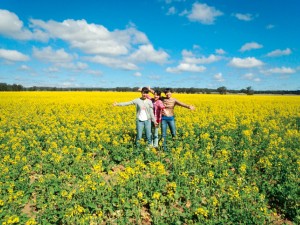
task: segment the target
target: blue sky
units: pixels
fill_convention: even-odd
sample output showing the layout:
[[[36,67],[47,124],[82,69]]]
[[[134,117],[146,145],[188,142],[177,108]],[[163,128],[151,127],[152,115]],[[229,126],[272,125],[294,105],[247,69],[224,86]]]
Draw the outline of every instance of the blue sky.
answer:
[[[20,84],[26,87],[37,86],[64,87],[136,87],[143,86],[217,88],[222,86],[238,90],[250,86],[255,90],[300,90],[300,19],[299,15],[300,1],[296,0],[138,0],[69,0],[0,0],[0,82]]]

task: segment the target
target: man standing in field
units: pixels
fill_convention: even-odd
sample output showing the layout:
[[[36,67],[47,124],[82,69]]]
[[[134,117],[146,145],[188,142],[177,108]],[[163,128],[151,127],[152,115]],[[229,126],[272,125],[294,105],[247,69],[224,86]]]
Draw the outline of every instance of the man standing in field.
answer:
[[[141,97],[128,102],[124,102],[118,103],[116,102],[112,105],[117,106],[122,106],[135,105],[136,107],[136,129],[137,133],[136,140],[136,145],[139,146],[139,141],[142,137],[143,130],[145,129],[145,132],[148,145],[150,146],[152,142],[151,131],[151,120],[156,126],[157,124],[154,116],[153,109],[153,105],[152,101],[147,98],[149,91],[147,87],[143,87],[141,90]]]
[[[193,110],[196,108],[194,106],[183,103],[172,97],[172,89],[167,87],[164,91],[165,95],[165,97],[161,97],[161,101],[162,100],[165,107],[163,111],[162,120],[162,127],[161,125],[162,132],[163,146],[164,150],[167,150],[166,144],[167,132],[167,126],[170,129],[173,140],[176,136],[176,132],[175,119],[174,109],[176,105]],[[149,91],[154,94],[154,89],[153,91],[149,86]]]

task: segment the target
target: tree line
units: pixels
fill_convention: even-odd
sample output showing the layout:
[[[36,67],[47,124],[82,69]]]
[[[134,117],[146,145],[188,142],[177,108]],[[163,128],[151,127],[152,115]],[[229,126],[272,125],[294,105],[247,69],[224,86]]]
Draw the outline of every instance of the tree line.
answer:
[[[198,94],[202,93],[203,94],[207,94],[218,93],[224,95],[229,93],[236,94],[245,94],[249,95],[258,94],[274,94],[285,95],[287,94],[300,95],[300,90],[253,90],[251,86],[238,90],[234,90],[228,89],[224,86],[215,89],[211,88],[196,88],[192,87],[188,88],[172,88],[174,92],[179,93]],[[31,87],[25,87],[19,84],[12,84],[12,85],[4,83],[0,83],[0,91],[102,91],[129,92],[133,92],[137,91],[139,87],[124,87],[104,88],[100,87],[90,88],[84,87],[86,88],[70,87],[39,87],[35,86]],[[163,91],[166,87],[152,87],[152,89],[157,89]]]

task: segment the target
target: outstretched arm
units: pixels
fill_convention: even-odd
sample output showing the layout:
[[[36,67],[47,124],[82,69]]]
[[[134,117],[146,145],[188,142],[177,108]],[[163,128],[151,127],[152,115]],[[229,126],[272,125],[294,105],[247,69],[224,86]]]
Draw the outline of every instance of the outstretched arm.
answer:
[[[183,107],[187,108],[191,110],[195,110],[195,107],[192,105],[188,105],[177,100],[176,100],[175,104],[180,106]]]
[[[125,102],[119,102],[121,103],[115,102],[113,104],[113,106],[126,106],[135,104],[135,100],[131,100],[133,101]]]

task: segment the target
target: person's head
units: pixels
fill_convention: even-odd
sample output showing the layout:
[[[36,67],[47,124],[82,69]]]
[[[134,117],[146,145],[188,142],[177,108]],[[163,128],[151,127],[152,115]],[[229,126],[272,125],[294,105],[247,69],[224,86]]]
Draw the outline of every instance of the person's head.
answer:
[[[144,98],[145,100],[146,96],[147,94],[148,96],[149,90],[147,87],[143,87],[141,90],[142,98]]]
[[[171,88],[166,88],[164,91],[165,94],[167,98],[170,98],[172,94],[172,92],[173,92]]]
[[[154,99],[157,100],[161,97],[161,91],[159,90],[155,90],[154,93]]]

